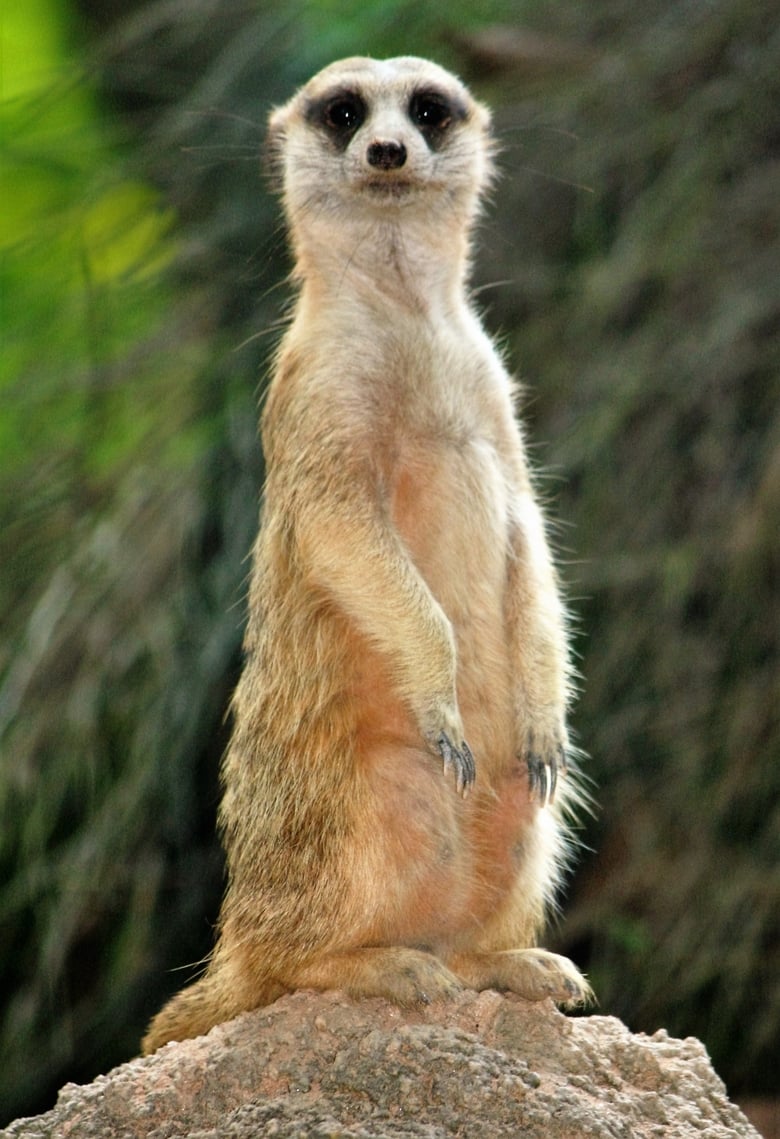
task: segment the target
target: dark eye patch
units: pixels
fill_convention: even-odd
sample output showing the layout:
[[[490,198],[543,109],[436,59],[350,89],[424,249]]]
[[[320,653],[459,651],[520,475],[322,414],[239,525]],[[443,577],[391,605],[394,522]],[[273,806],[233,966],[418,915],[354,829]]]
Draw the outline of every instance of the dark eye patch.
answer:
[[[350,90],[338,90],[311,102],[305,109],[305,116],[308,121],[323,129],[341,149],[345,149],[352,137],[366,119],[367,111],[366,103],[357,92]]]
[[[444,136],[454,121],[461,121],[467,117],[467,110],[461,103],[450,98],[442,92],[435,89],[420,89],[413,94],[409,102],[408,112],[410,120],[419,129],[430,146],[434,148],[443,141]]]

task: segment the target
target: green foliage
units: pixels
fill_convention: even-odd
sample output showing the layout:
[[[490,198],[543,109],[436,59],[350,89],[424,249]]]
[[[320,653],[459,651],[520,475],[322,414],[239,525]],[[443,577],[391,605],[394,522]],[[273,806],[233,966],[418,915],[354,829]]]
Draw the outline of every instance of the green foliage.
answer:
[[[60,68],[57,82],[33,89],[24,74],[4,79],[0,230],[0,334],[0,929],[3,942],[0,1114],[33,1110],[66,1078],[84,1079],[134,1052],[146,1017],[190,974],[164,973],[206,953],[221,886],[214,826],[225,712],[239,663],[245,559],[255,532],[262,465],[256,440],[257,390],[285,300],[286,249],[261,162],[265,113],[328,60],[354,52],[429,54],[458,70],[495,107],[503,174],[480,234],[476,294],[529,388],[524,412],[573,563],[564,567],[579,622],[584,689],[576,720],[602,805],[557,938],[591,973],[604,1011],[620,1014],[634,1027],[701,1035],[732,1087],[771,1090],[780,1021],[776,580],[780,474],[776,113],[780,82],[779,24],[770,1],[717,0],[703,9],[656,0],[649,3],[466,6],[405,3],[290,5],[212,0],[128,6],[122,23],[107,23],[91,58],[104,99],[61,67],[67,35],[54,5],[38,0],[3,23],[31,73]]]
[[[456,66],[459,57],[453,41],[456,28],[461,34],[494,20],[507,17],[507,0],[487,0],[478,6],[461,2],[451,4],[446,15],[434,0],[376,0],[369,6],[359,0],[321,0],[304,6],[300,10],[300,32],[303,45],[316,45],[317,58],[311,60],[311,65],[304,73],[306,77],[331,60],[354,54],[387,57],[398,55],[434,55],[444,65]]]
[[[192,806],[176,787],[175,760],[193,760],[224,708],[224,688],[237,637],[212,628],[215,611],[227,613],[235,597],[208,568],[198,583],[178,575],[187,547],[198,546],[203,509],[199,468],[219,431],[204,416],[201,374],[212,350],[197,322],[197,306],[177,303],[162,271],[176,255],[172,210],[148,181],[119,161],[117,140],[84,83],[64,70],[54,86],[29,90],[26,69],[52,83],[58,45],[47,37],[58,13],[32,6],[7,22],[2,119],[0,370],[0,617],[4,634],[0,649],[0,916],[3,948],[2,1114],[10,1113],[60,1080],[62,1071],[94,1071],[111,1040],[115,1059],[133,1049],[137,1029],[121,1030],[135,1003],[126,986],[160,942],[150,920],[163,888],[163,842],[195,838],[180,880],[218,883],[220,866],[208,839],[199,855]],[[205,698],[191,709],[182,698],[199,673]],[[191,663],[195,645],[210,652],[211,662]]]

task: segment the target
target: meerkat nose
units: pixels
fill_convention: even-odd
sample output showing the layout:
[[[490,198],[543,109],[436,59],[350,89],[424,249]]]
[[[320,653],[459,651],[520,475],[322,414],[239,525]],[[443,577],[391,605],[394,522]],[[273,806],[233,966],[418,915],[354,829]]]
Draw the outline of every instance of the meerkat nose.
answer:
[[[392,140],[382,141],[376,140],[369,145],[367,151],[367,159],[370,165],[382,169],[396,169],[401,167],[405,164],[407,157],[407,151],[404,144]]]

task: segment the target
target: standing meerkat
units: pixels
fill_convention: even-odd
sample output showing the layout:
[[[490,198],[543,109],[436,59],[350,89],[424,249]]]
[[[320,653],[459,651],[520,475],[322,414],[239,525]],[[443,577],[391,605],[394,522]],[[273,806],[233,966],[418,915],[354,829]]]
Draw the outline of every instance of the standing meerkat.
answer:
[[[297,988],[338,989],[408,1004],[447,997],[463,987],[494,988],[573,1005],[589,999],[589,986],[570,960],[535,947],[567,853],[566,812],[581,799],[566,763],[569,674],[565,616],[513,406],[513,386],[466,293],[470,231],[492,168],[489,114],[454,76],[428,61],[407,57],[381,61],[353,57],[325,68],[270,118],[270,140],[280,166],[299,293],[291,324],[281,344],[261,426],[267,470],[262,527],[254,551],[244,669],[233,700],[234,730],[224,762],[220,819],[229,875],[215,949],[203,977],[174,997],[151,1022],[143,1051],[191,1036]]]

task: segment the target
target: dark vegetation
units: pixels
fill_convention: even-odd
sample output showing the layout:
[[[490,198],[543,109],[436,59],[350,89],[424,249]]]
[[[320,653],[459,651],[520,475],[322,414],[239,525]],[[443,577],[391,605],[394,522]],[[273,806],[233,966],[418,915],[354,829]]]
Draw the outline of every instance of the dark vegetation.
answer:
[[[583,691],[574,719],[600,801],[555,939],[589,971],[604,1010],[635,1028],[701,1036],[732,1092],[775,1092],[780,1025],[780,805],[777,577],[780,518],[780,11],[770,0],[675,3],[495,3],[479,15],[396,0],[337,14],[328,6],[212,0],[140,6],[79,0],[79,45],[91,68],[83,88],[99,91],[99,141],[62,129],[62,106],[77,90],[67,83],[19,110],[2,144],[11,180],[25,189],[23,220],[3,226],[0,445],[0,992],[0,1119],[45,1108],[64,1079],[84,1080],[133,1054],[146,1019],[189,973],[171,971],[207,953],[221,890],[221,858],[213,835],[227,702],[239,666],[246,556],[256,527],[262,461],[256,437],[257,398],[286,295],[284,238],[260,163],[266,111],[324,63],[345,53],[426,53],[459,71],[495,109],[504,173],[482,227],[474,280],[480,303],[528,388],[525,408],[578,621]]]

